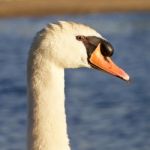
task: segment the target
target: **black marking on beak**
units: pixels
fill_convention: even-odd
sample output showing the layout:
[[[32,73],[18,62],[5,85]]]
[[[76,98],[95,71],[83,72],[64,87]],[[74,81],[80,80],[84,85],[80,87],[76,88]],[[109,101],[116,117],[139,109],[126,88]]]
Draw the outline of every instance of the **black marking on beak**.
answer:
[[[76,35],[76,39],[79,41],[82,41],[83,42],[85,46],[87,51],[88,59],[89,59],[91,55],[98,45],[100,42],[100,50],[101,54],[105,57],[111,57],[113,55],[114,51],[114,49],[111,44],[107,41],[99,37],[93,36],[88,36],[78,35],[77,37]]]
[[[111,44],[107,41],[103,40],[101,43],[100,47],[102,55],[106,57],[111,57],[113,55],[114,51],[114,49]]]

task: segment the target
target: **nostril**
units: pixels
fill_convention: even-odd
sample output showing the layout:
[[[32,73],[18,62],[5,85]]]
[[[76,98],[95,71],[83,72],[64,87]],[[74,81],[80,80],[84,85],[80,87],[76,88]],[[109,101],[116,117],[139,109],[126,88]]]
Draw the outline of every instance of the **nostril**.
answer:
[[[110,57],[113,55],[114,51],[114,50],[111,44],[105,41],[106,42],[102,42],[101,45],[101,52],[103,56]]]

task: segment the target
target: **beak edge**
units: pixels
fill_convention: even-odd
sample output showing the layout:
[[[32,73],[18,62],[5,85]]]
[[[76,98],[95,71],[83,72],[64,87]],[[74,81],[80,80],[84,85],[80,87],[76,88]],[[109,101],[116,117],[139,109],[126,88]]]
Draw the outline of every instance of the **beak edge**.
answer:
[[[100,52],[100,43],[95,50],[94,50],[89,59],[89,61],[92,67],[97,68],[95,69],[101,70],[115,76],[120,78],[126,81],[129,81],[130,77],[129,76],[124,70],[119,67],[112,61],[110,57],[104,57]]]

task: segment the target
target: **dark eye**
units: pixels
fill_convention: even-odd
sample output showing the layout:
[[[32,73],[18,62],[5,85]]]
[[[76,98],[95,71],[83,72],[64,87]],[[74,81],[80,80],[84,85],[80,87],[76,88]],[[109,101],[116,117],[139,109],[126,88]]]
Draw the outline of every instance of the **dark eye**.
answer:
[[[81,35],[77,36],[76,35],[76,39],[80,41],[83,41],[85,37],[83,36],[79,36]]]

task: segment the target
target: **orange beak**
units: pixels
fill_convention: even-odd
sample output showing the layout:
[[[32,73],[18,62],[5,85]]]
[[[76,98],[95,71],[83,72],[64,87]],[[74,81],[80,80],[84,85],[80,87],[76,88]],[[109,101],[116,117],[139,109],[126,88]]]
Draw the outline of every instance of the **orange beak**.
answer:
[[[115,76],[120,78],[126,81],[129,81],[129,77],[130,78],[128,74],[122,69],[117,66],[111,59],[110,57],[104,57],[100,52],[100,44],[98,44],[97,48],[94,50],[89,59],[90,62],[92,66],[103,71]]]

